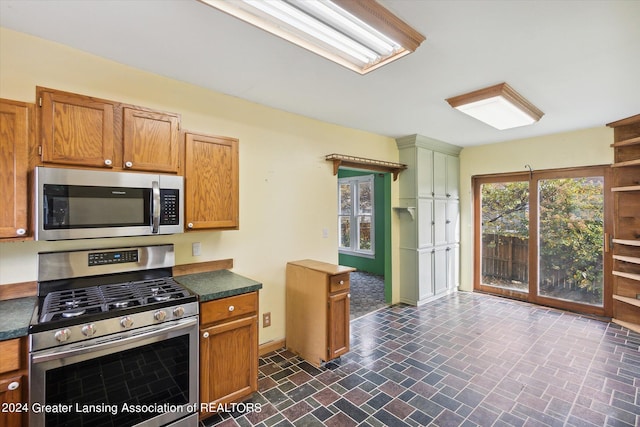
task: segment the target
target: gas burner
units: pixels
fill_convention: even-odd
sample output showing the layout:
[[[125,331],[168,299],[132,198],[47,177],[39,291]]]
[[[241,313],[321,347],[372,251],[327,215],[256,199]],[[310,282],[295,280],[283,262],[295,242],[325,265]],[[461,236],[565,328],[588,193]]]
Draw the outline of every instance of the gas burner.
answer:
[[[86,313],[86,309],[77,309],[75,310],[67,310],[62,312],[61,316],[64,318],[72,318],[80,316]]]
[[[65,301],[64,303],[65,307],[70,308],[76,308],[80,306],[81,302],[82,301],[76,300],[72,300],[68,301]]]
[[[129,306],[130,305],[130,301],[118,301],[110,304],[110,306],[117,308],[124,308]]]
[[[161,295],[158,294],[163,291],[160,288],[156,287],[152,287],[151,289],[150,287],[151,295],[151,300],[159,302],[166,301],[170,300],[172,296],[167,294]]]

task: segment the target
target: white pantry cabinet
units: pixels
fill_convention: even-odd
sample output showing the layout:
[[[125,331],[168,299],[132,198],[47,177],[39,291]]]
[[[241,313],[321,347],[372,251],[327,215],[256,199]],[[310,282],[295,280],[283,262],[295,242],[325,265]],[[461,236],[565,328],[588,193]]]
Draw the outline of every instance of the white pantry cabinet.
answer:
[[[400,162],[408,165],[408,169],[399,176],[400,196],[400,204],[396,210],[400,218],[400,300],[405,303],[419,305],[456,291],[459,284],[459,241],[460,237],[459,182],[459,157],[460,147],[418,135],[411,135],[396,140],[400,155]]]

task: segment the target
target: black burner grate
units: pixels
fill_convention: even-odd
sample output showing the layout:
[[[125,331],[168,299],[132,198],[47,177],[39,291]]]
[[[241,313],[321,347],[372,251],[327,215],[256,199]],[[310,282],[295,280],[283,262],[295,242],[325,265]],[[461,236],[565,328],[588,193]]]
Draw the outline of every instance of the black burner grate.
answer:
[[[106,312],[119,309],[147,305],[159,302],[188,297],[189,293],[170,277],[122,283],[102,285],[84,288],[56,291],[47,294],[44,300],[40,318],[41,323],[67,318],[83,316],[87,314]]]
[[[89,313],[94,313],[101,312],[103,303],[101,293],[97,287],[73,289],[50,293],[45,298],[43,305],[42,314],[40,320],[41,323],[62,318],[77,317]]]

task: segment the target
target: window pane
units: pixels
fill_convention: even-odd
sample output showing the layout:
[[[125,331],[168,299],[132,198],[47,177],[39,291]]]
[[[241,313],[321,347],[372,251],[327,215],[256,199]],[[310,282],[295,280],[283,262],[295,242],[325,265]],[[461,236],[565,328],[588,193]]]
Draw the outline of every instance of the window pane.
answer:
[[[340,237],[339,244],[341,248],[350,248],[351,244],[350,240],[351,226],[350,217],[339,217],[340,224],[339,225],[340,233]]]
[[[371,180],[366,182],[361,182],[357,185],[359,185],[359,214],[372,214],[372,184]]]
[[[359,249],[368,251],[372,249],[371,238],[371,216],[358,216],[358,233]]]
[[[482,245],[481,252],[482,284],[528,293],[528,275],[529,195],[528,182],[506,182],[483,184],[481,189]]]
[[[339,196],[340,198],[339,205],[340,210],[339,215],[350,215],[352,211],[352,200],[351,187],[350,183],[341,183],[339,186]]]
[[[602,177],[539,180],[539,251],[539,295],[598,306],[602,306],[603,281],[604,197],[604,181]]]

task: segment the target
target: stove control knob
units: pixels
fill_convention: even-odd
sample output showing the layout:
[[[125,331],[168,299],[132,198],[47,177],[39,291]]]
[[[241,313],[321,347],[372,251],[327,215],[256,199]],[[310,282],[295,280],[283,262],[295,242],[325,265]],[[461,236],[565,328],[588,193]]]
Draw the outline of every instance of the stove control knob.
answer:
[[[70,336],[70,330],[68,329],[64,329],[56,332],[54,336],[57,341],[60,342],[64,342],[68,340]]]
[[[122,318],[121,317],[120,323],[123,328],[129,328],[134,325],[132,324],[134,323],[131,317],[127,316]]]
[[[163,310],[158,310],[158,311],[154,313],[154,316],[155,320],[160,321],[164,321],[166,317],[166,312]]]
[[[175,317],[182,317],[184,314],[184,308],[182,307],[176,307],[173,311],[174,318]]]
[[[93,336],[96,332],[96,329],[94,324],[87,324],[82,327],[81,331],[85,336],[89,337]]]

